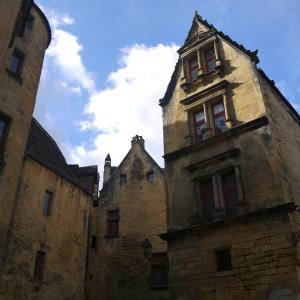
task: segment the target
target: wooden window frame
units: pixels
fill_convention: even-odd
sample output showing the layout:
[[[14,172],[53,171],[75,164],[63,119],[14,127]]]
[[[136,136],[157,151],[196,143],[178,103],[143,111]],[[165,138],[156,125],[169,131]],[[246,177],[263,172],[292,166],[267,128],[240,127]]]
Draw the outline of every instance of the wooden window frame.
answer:
[[[114,238],[119,236],[119,226],[120,216],[120,212],[117,208],[116,210],[108,210],[107,213],[107,217],[106,221],[107,227],[106,232],[107,232],[105,237],[110,238]],[[116,226],[116,230],[111,230],[112,226],[111,228],[112,224],[114,226]],[[112,216],[109,215],[112,214],[116,214]]]

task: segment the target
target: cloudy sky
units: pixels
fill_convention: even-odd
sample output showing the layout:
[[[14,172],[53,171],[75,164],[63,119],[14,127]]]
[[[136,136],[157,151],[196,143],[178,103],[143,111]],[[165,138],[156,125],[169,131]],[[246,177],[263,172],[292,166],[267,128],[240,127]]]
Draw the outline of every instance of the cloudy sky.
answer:
[[[163,166],[163,159],[161,108],[158,105],[158,100],[163,96],[177,59],[176,51],[183,42],[189,30],[195,10],[216,27],[250,50],[259,49],[260,65],[299,112],[300,110],[300,39],[299,35],[300,21],[300,0],[254,0],[250,1],[230,0],[94,0],[37,0],[48,17],[52,28],[52,42],[46,54],[35,112],[35,116],[55,139],[65,155],[68,162],[83,165],[98,164],[102,173],[103,162],[107,152],[111,154],[113,165],[118,165],[129,149],[131,137],[137,134],[142,135],[146,141],[146,148],[159,164]]]

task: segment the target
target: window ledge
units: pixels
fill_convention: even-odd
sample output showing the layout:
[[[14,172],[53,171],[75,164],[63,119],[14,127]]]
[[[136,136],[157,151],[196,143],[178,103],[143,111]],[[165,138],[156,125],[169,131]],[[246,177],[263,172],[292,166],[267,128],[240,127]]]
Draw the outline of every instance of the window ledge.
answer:
[[[23,79],[18,74],[13,72],[7,68],[6,67],[6,71],[9,75],[11,77],[17,82],[21,85],[23,84]]]
[[[240,273],[236,270],[229,270],[225,271],[220,271],[214,274],[214,277],[218,278],[221,277],[233,276],[238,274]]]
[[[118,235],[105,235],[104,237],[107,239],[117,238],[120,236]]]
[[[151,286],[151,290],[167,290],[170,288],[167,286]]]

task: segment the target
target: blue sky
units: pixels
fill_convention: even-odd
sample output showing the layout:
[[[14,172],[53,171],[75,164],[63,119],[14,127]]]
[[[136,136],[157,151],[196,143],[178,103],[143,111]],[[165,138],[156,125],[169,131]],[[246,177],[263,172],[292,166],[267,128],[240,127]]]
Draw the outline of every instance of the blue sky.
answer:
[[[216,27],[250,50],[259,49],[260,66],[277,85],[298,111],[300,110],[300,40],[298,31],[300,27],[300,2],[296,0],[255,0],[251,1],[229,0],[186,0],[91,0],[87,1],[71,0],[39,0],[38,4],[42,6],[51,23],[53,34],[53,41],[46,55],[36,106],[35,116],[57,141],[69,162],[82,164],[98,164],[102,167],[105,155],[110,152],[114,164],[118,164],[130,148],[130,138],[137,133],[144,136],[149,153],[162,165],[162,133],[161,112],[158,101],[163,95],[177,59],[176,49],[183,43],[190,27],[195,10]]]

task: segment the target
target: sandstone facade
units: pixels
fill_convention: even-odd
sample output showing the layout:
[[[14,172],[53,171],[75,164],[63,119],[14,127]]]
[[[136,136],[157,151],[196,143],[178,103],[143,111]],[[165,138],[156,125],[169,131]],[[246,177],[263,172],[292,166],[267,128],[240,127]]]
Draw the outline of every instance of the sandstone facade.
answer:
[[[129,299],[168,299],[167,284],[165,281],[163,286],[158,286],[159,282],[154,282],[155,264],[161,264],[161,268],[167,268],[167,261],[165,256],[167,248],[166,242],[162,241],[158,236],[166,230],[165,203],[165,185],[164,172],[144,149],[144,140],[140,137],[135,137],[132,142],[132,147],[121,163],[117,168],[111,166],[110,157],[107,158],[104,174],[104,184],[100,193],[99,206],[93,208],[93,219],[92,234],[96,240],[96,246],[90,251],[89,284],[89,299]],[[141,244],[147,238],[152,245],[152,257],[144,258]],[[109,224],[110,213],[117,212],[118,232],[112,232]]]
[[[295,299],[300,294],[298,276],[298,247],[295,235],[298,231],[296,208],[300,199],[300,168],[296,153],[300,151],[299,136],[299,116],[270,80],[256,65],[258,61],[257,52],[248,51],[209,24],[196,14],[190,31],[184,46],[179,49],[179,59],[164,98],[160,102],[163,109],[165,161],[165,173],[167,184],[167,233],[161,236],[167,240],[170,266],[170,299]]]

